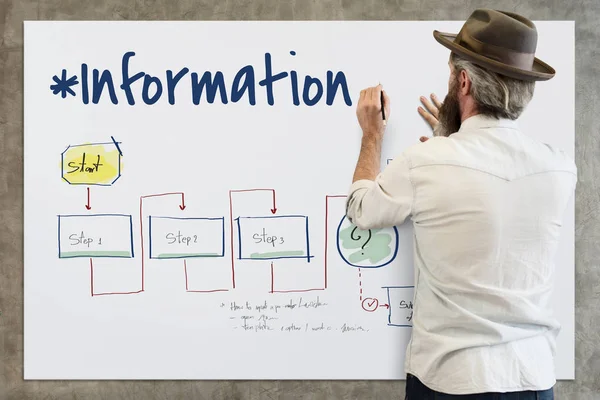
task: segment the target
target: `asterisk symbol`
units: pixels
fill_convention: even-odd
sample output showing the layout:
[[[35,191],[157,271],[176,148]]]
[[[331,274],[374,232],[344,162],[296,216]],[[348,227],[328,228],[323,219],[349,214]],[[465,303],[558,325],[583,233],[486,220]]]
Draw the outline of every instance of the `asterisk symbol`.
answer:
[[[76,96],[75,92],[70,87],[76,85],[80,82],[77,81],[77,76],[73,76],[67,80],[67,73],[66,69],[63,69],[61,78],[58,78],[55,74],[53,77],[53,81],[57,83],[52,85],[51,84],[50,88],[56,96],[59,92],[61,94],[62,98],[66,98],[68,92],[70,94],[73,96]]]

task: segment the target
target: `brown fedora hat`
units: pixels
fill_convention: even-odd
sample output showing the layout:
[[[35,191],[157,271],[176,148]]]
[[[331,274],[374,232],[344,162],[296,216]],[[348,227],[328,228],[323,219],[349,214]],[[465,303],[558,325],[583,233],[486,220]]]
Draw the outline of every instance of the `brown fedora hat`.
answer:
[[[522,80],[533,81],[542,81],[551,79],[555,74],[555,70],[547,64],[535,57],[538,36],[536,28],[533,22],[524,17],[514,13],[487,9],[476,9],[466,21],[458,34],[444,33],[434,30],[433,35],[438,42],[460,56],[480,66],[503,75]]]

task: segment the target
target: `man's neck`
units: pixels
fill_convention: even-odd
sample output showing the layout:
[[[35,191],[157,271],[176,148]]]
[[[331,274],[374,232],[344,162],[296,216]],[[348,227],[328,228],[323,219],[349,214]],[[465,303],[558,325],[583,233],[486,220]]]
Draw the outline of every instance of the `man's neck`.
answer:
[[[461,123],[465,121],[467,119],[473,116],[480,114],[478,111],[474,110],[470,110],[470,111],[463,113],[461,113]]]

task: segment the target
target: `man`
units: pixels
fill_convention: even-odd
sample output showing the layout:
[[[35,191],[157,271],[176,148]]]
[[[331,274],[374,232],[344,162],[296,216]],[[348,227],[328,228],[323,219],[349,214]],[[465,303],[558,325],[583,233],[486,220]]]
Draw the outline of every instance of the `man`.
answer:
[[[560,328],[548,309],[553,280],[554,260],[563,215],[574,192],[577,178],[575,163],[562,152],[535,141],[520,131],[516,121],[533,96],[535,82],[552,78],[554,70],[534,56],[537,40],[535,25],[523,16],[481,8],[472,13],[457,36],[433,31],[436,40],[451,50],[449,92],[441,105],[433,95],[432,102],[421,98],[428,111],[418,110],[434,127],[434,137],[412,146],[395,159],[380,173],[381,146],[384,130],[380,104],[381,86],[362,90],[357,108],[357,117],[363,132],[362,145],[347,203],[347,217],[360,228],[367,229],[400,225],[410,216],[414,227],[415,291],[412,337],[406,352],[407,400],[464,398],[471,399],[553,399],[555,338]],[[390,116],[389,97],[383,91],[386,116]]]

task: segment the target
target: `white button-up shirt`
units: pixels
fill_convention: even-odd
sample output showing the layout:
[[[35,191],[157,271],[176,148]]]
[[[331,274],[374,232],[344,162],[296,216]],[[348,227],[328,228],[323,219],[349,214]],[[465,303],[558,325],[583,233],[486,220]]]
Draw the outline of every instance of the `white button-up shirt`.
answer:
[[[528,137],[520,131],[516,122],[477,115],[464,120],[459,131],[449,137],[436,137],[410,147],[388,165],[375,181],[359,180],[352,184],[347,203],[347,217],[360,228],[368,229],[402,224],[410,215],[414,228],[415,291],[412,337],[407,348],[405,369],[433,390],[453,394],[549,389],[555,384],[554,363],[555,338],[561,328],[548,307],[553,283],[554,259],[564,213],[576,187],[577,173],[574,161],[562,152]]]

